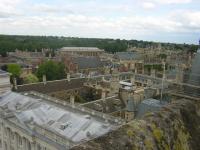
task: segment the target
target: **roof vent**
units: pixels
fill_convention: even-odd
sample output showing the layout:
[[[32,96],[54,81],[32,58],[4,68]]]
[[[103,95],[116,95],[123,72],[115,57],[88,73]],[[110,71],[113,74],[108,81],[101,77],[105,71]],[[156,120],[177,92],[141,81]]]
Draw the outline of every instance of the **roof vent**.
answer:
[[[61,130],[65,130],[66,128],[70,126],[70,123],[65,123],[67,124],[61,124],[60,127]]]
[[[86,133],[87,137],[91,137],[91,133],[89,131]]]
[[[85,118],[87,119],[91,119],[91,116],[90,115],[86,115]]]

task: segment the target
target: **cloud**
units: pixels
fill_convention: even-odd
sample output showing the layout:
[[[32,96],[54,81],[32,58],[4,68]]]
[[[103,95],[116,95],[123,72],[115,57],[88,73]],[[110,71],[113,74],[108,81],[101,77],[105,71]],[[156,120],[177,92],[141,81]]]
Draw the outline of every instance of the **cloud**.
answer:
[[[33,5],[33,6],[29,8],[32,10],[38,12],[43,12],[47,13],[56,12],[56,13],[61,11],[60,10],[57,6],[54,6],[46,4],[36,4],[38,5]]]
[[[131,39],[139,37],[143,39],[147,37],[164,36],[174,35],[187,37],[189,34],[192,35],[200,32],[200,11],[196,10],[191,11],[190,9],[186,10],[176,11],[166,10],[166,12],[162,14],[156,9],[147,14],[143,9],[137,10],[139,5],[143,7],[143,8],[151,10],[161,5],[182,4],[190,3],[192,0],[144,0],[137,3],[133,4],[132,0],[125,0],[124,2],[120,1],[120,3],[110,3],[106,4],[94,1],[90,1],[86,3],[80,2],[82,3],[75,2],[67,4],[66,0],[63,4],[58,3],[54,4],[46,2],[47,3],[36,3],[32,2],[30,6],[22,0],[6,1],[8,0],[0,0],[0,34],[19,34],[42,35],[62,35],[69,36],[92,37],[124,38]]]
[[[17,28],[21,35],[27,32],[31,34],[36,34],[38,33],[50,35],[61,35],[65,34],[69,36],[83,36],[100,37],[98,36],[112,37],[116,38],[116,36],[120,36],[122,38],[131,38],[135,36],[156,34],[164,33],[162,34],[169,33],[177,33],[192,32],[196,32],[196,30],[200,30],[200,21],[194,19],[199,16],[200,12],[192,12],[194,13],[189,12],[182,15],[180,19],[175,19],[180,15],[179,13],[171,15],[165,18],[161,17],[157,17],[147,16],[144,17],[135,15],[127,17],[121,17],[117,19],[112,18],[100,17],[96,17],[81,15],[75,15],[58,16],[60,17],[54,15],[50,16],[38,16],[24,17],[16,19],[6,19],[0,22],[0,30],[2,33],[1,29],[8,30],[12,30],[13,27]]]
[[[19,14],[19,11],[16,9],[17,7],[23,0],[0,0],[0,18],[5,18],[17,15]]]
[[[192,2],[192,0],[149,0],[156,3],[165,4],[187,4]]]
[[[192,0],[144,0],[140,1],[141,4],[144,9],[153,9],[158,6],[161,5],[165,5],[180,4],[178,5],[183,4],[188,4],[192,2]]]
[[[182,24],[182,28],[178,29],[180,30],[184,30],[186,32],[191,32],[195,33],[198,32],[199,34],[200,30],[200,11],[196,11],[186,10],[185,11],[181,10],[175,12],[170,15],[170,18],[174,21],[180,22]]]
[[[152,9],[156,7],[154,3],[150,2],[143,2],[142,5],[143,8],[146,9]]]

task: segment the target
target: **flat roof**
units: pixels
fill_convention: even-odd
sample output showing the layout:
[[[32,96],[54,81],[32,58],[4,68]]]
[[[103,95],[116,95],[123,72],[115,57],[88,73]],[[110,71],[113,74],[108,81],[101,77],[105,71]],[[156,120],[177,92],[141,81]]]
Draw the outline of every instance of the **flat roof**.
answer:
[[[101,52],[105,51],[96,47],[64,47],[59,50],[61,51],[89,51],[100,52]]]

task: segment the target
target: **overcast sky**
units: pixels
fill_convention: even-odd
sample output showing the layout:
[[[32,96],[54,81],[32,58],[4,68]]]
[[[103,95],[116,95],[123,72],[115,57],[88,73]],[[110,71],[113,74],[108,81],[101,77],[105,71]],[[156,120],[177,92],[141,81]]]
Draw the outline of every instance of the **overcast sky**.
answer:
[[[0,34],[40,35],[72,36],[80,37],[107,38],[134,39],[143,40],[169,42],[188,43],[196,43],[200,37],[200,0],[0,0]]]

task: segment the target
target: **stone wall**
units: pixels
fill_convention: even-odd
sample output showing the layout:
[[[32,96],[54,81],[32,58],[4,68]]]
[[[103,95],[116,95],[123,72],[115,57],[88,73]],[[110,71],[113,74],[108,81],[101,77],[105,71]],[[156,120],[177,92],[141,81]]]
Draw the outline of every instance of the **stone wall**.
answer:
[[[32,84],[23,85],[17,86],[17,90],[15,91],[20,92],[33,91],[40,92],[45,94],[47,93],[51,93],[63,90],[70,90],[79,88],[83,87],[83,83],[84,83],[86,79],[80,78],[78,79],[72,79],[71,81],[65,80],[67,79],[63,80],[51,81],[47,82],[43,82]]]

